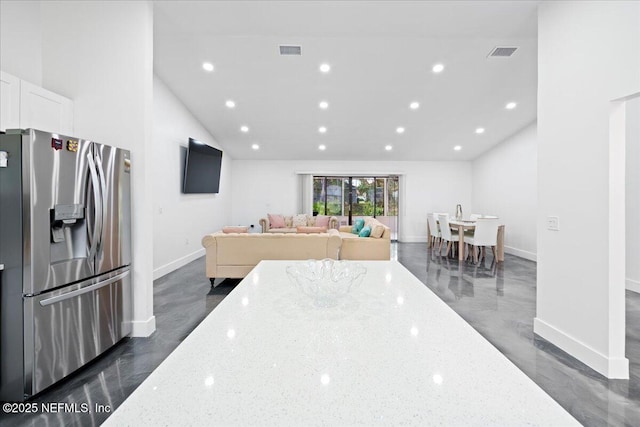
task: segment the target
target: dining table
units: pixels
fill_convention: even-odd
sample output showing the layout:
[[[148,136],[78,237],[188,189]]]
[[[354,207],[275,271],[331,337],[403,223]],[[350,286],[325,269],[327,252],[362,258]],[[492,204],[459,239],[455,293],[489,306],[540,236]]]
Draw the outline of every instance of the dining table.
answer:
[[[460,261],[464,260],[464,239],[465,231],[471,231],[475,230],[476,222],[475,220],[467,219],[452,219],[448,221],[452,230],[457,230],[459,238],[458,243],[458,258]],[[496,256],[496,261],[500,262],[504,262],[504,241],[505,225],[501,223],[498,227],[497,235]],[[427,236],[431,236],[430,229],[427,221]],[[431,239],[428,239],[428,245],[431,246]],[[439,221],[437,220],[439,225]]]

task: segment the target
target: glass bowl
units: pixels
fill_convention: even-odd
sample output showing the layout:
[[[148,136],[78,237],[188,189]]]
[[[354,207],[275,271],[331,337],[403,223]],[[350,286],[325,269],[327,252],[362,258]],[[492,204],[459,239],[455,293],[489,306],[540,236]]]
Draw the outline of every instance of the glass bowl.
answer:
[[[291,265],[286,267],[286,271],[289,278],[304,294],[311,298],[317,307],[331,307],[337,305],[339,301],[353,289],[359,285],[366,273],[366,268],[359,263],[326,259],[321,260],[309,260]]]

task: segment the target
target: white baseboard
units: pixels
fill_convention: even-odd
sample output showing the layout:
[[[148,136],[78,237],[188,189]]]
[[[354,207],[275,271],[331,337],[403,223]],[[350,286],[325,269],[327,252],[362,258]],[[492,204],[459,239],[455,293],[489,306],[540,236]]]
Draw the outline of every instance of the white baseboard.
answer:
[[[519,249],[507,246],[505,246],[505,253],[508,253],[525,259],[533,261],[537,261],[537,254],[533,252],[526,251]]]
[[[426,235],[424,236],[398,236],[398,241],[404,243],[427,243],[427,239]]]
[[[632,291],[639,293],[640,293],[640,281],[637,281],[632,279],[626,278],[626,289]]]
[[[141,321],[132,321],[132,330],[131,337],[147,337],[151,335],[156,329],[156,321],[155,316],[151,316],[149,319]]]
[[[158,268],[153,271],[153,281],[171,272],[176,270],[181,267],[199,258],[205,254],[205,249],[201,247],[201,249],[180,258],[164,265]]]
[[[606,377],[610,379],[629,379],[629,362],[627,358],[611,358],[604,355],[587,345],[536,317],[534,320],[534,333],[545,339]]]

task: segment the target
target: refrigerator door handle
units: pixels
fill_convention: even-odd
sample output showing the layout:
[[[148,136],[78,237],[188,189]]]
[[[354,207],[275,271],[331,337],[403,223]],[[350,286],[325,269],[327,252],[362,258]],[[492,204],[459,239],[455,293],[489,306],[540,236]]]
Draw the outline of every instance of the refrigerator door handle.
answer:
[[[130,274],[130,270],[126,271],[108,279],[86,287],[40,301],[39,304],[44,307],[49,305],[75,297],[95,290],[109,285],[122,279]]]
[[[98,236],[97,250],[98,254],[101,251],[104,234],[104,224],[105,210],[108,203],[107,199],[106,188],[105,176],[104,171],[102,164],[102,160],[100,156],[96,155],[96,163],[98,175],[100,183],[101,194],[102,198],[101,202],[100,219],[100,232]]]
[[[91,246],[89,250],[88,259],[93,260],[96,254],[98,243],[98,239],[101,232],[102,215],[103,209],[102,204],[102,200],[99,193],[99,180],[95,163],[91,154],[87,154],[88,163],[91,177],[94,199],[94,207],[95,211],[94,216],[94,222],[93,231],[90,237]]]

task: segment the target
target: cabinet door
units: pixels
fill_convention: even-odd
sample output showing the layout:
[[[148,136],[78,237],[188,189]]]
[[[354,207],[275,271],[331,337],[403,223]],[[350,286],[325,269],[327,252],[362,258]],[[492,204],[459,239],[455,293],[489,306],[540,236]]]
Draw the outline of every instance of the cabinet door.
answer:
[[[68,135],[73,135],[73,102],[69,99],[22,80],[20,86],[20,128],[24,129],[28,128],[32,128],[54,133],[58,133]]]
[[[20,111],[20,80],[16,77],[1,71],[0,72],[0,131],[6,131],[6,129],[16,129],[20,127],[19,117]]]

